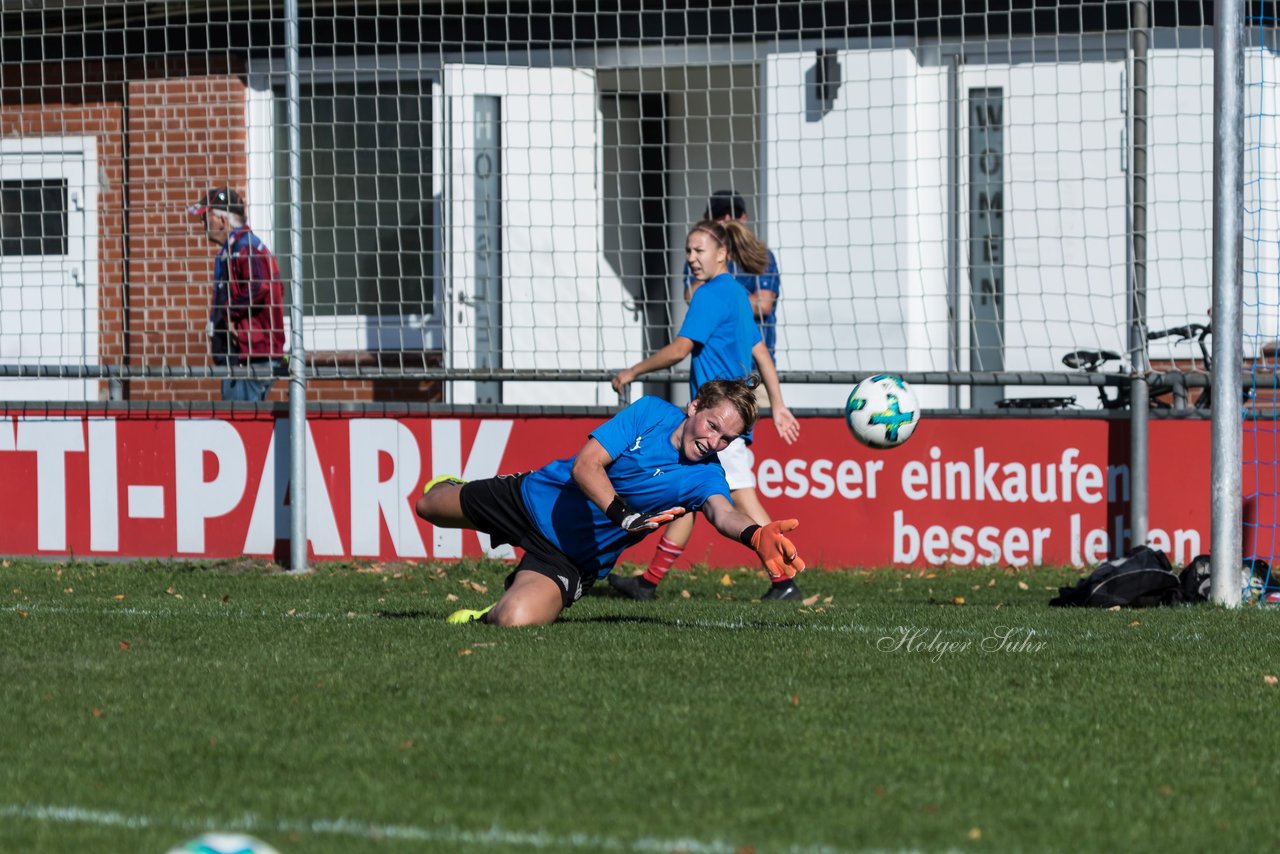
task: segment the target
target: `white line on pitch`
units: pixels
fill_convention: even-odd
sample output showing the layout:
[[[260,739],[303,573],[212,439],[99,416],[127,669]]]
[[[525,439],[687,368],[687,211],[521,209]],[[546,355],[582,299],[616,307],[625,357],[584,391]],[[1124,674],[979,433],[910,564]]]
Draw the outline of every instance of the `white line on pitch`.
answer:
[[[653,852],[685,851],[694,854],[731,854],[742,849],[742,845],[712,840],[640,838],[632,840],[589,834],[556,835],[543,832],[512,831],[493,826],[485,830],[473,831],[451,828],[429,828],[412,825],[371,823],[350,819],[282,820],[270,821],[247,812],[233,819],[158,818],[75,806],[10,804],[0,806],[0,818],[19,819],[57,824],[84,824],[138,829],[171,827],[178,833],[197,833],[213,829],[254,833],[312,833],[370,839],[390,839],[414,842],[432,842],[468,846],[506,846],[556,850],[574,849]],[[850,850],[825,846],[789,846],[775,850],[800,854],[842,854]]]
[[[18,603],[10,612],[21,610],[37,614],[67,614],[101,616],[127,616],[160,619],[279,619],[316,621],[376,619],[380,612],[311,612],[249,611],[242,608],[229,608],[213,610],[173,609],[149,609],[132,606],[104,607],[50,606],[36,603],[27,604]],[[922,629],[929,632],[940,631],[946,637],[984,637],[990,632],[985,626],[980,628],[953,625],[944,627],[927,624],[903,624],[875,626],[861,623],[818,623],[754,622],[746,620],[715,620],[674,618],[667,625],[672,628],[830,633],[897,637],[902,630]],[[1172,642],[1201,643],[1205,638],[1201,633],[1185,626],[1173,626],[1161,639]],[[1087,642],[1100,641],[1109,637],[1104,633],[1085,628],[1080,634],[1071,635],[1070,640]],[[1062,638],[1058,631],[1036,628],[1036,638],[1047,639]],[[1011,625],[1018,627],[1018,621],[1011,621]]]

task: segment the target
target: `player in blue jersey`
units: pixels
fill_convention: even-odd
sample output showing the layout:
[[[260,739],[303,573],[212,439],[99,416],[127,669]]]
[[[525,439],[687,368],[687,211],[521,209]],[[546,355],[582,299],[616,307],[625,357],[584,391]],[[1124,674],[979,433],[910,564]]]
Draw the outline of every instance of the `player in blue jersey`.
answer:
[[[785,533],[798,525],[795,519],[761,525],[734,507],[717,454],[754,425],[757,413],[752,382],[736,380],[705,383],[685,411],[659,398],[645,396],[594,430],[577,455],[526,473],[465,483],[448,476],[430,480],[415,507],[419,516],[436,526],[474,529],[490,534],[495,544],[509,543],[526,551],[498,602],[484,610],[462,610],[450,616],[449,622],[483,621],[506,626],[550,624],[599,579],[609,574],[622,551],[662,525],[698,509],[722,535],[752,547],[773,577],[790,578],[805,567]]]
[[[772,250],[766,248],[767,262],[762,272],[758,274],[747,272],[730,256],[727,266],[727,272],[736,278],[747,292],[751,307],[767,349],[776,366],[776,323],[777,305],[780,294],[780,272],[776,257]],[[732,220],[744,225],[748,224],[749,216],[744,198],[732,190],[717,190],[709,198],[703,219],[723,223]],[[684,270],[685,280],[685,298],[688,303],[698,283],[687,263]],[[757,398],[761,404],[765,403],[758,393]]]
[[[615,376],[611,385],[618,391],[645,373],[668,368],[691,356],[691,387],[695,389],[710,379],[743,379],[758,371],[769,399],[773,421],[780,437],[790,445],[799,437],[799,423],[784,404],[775,366],[762,339],[745,289],[727,270],[731,258],[742,269],[757,275],[768,264],[768,250],[750,230],[736,219],[723,222],[702,221],[693,227],[686,240],[686,262],[695,281],[688,312],[675,339],[652,355]],[[610,576],[609,585],[633,599],[654,599],[657,586],[683,552],[693,532],[692,516],[671,526],[659,541],[652,561],[642,576]],[[749,429],[719,455],[735,506],[763,526],[771,522],[755,491],[754,456],[750,449],[751,433]],[[782,600],[801,598],[801,591],[792,578],[776,578],[761,599]]]

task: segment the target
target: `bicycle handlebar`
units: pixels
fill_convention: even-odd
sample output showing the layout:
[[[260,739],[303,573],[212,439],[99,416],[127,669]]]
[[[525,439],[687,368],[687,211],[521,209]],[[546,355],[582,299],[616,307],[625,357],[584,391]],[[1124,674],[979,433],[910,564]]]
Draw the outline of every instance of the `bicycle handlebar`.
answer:
[[[1156,340],[1167,337],[1177,337],[1184,341],[1194,339],[1201,342],[1210,332],[1210,327],[1206,325],[1197,323],[1191,323],[1185,325],[1157,331],[1149,331],[1147,335],[1148,340]]]

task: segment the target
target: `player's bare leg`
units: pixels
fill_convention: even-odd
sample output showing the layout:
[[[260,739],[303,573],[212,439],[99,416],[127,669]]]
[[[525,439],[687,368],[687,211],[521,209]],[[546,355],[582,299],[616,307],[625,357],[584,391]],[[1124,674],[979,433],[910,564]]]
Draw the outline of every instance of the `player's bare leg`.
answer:
[[[427,483],[424,493],[420,496],[415,505],[417,515],[436,526],[451,528],[473,528],[472,524],[463,512],[460,500],[462,482],[455,480],[437,480]]]
[[[731,490],[730,496],[735,508],[751,517],[754,522],[763,526],[773,521],[760,502],[758,494],[754,487],[745,487]]]
[[[554,622],[561,612],[563,605],[561,589],[552,579],[532,571],[522,570],[516,572],[511,585],[495,605],[482,618],[484,622],[505,627],[544,625]]]

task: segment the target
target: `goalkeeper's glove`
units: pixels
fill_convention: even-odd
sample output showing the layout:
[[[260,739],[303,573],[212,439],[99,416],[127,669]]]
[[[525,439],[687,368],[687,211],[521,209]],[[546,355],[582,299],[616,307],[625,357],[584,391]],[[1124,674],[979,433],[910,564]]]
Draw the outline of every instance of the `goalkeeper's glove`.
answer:
[[[655,529],[685,514],[686,509],[682,507],[673,507],[665,510],[646,513],[642,513],[631,509],[620,496],[615,496],[606,511],[606,516],[629,533],[644,533]]]
[[[740,541],[755,550],[771,579],[775,581],[791,578],[805,569],[805,562],[799,558],[797,548],[783,533],[796,529],[799,520],[791,519],[772,522],[765,526],[749,525],[739,536]]]

